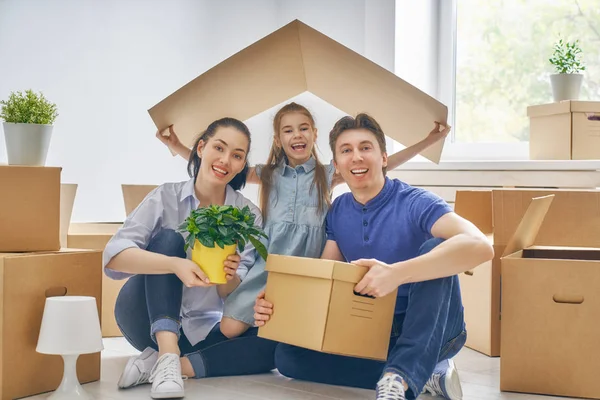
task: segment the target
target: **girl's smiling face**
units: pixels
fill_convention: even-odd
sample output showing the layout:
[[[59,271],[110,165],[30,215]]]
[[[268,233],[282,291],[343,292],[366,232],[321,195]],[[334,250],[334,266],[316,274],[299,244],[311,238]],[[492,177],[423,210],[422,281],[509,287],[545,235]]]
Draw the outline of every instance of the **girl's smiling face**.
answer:
[[[302,113],[298,112],[292,112],[284,115],[281,119],[280,128],[278,134],[275,139],[276,144],[282,148],[288,159],[289,165],[293,167],[303,164],[310,159],[317,135],[317,131],[313,126],[311,119]]]

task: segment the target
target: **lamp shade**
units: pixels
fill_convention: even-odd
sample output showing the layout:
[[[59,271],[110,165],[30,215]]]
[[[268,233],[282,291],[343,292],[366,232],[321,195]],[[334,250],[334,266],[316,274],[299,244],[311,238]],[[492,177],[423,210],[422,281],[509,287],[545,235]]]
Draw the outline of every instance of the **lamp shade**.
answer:
[[[96,300],[94,297],[80,296],[61,296],[46,298],[45,306],[36,351],[43,354],[66,355],[75,355],[99,352],[103,350],[103,346]]]

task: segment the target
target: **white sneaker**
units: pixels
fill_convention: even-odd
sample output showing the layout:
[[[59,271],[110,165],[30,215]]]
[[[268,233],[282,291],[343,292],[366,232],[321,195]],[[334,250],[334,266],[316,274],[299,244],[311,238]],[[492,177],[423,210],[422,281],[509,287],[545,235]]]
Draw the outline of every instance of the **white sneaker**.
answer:
[[[181,373],[181,365],[179,355],[171,353],[166,353],[160,357],[152,369],[149,380],[152,384],[151,392],[151,396],[153,399],[176,398],[180,398],[184,397],[184,392],[183,379]]]
[[[458,373],[453,360],[444,360],[437,364],[433,374],[426,383],[423,390],[423,393],[428,392],[434,396],[441,396],[448,400],[462,400],[463,396],[462,389]]]
[[[149,383],[150,372],[158,360],[158,352],[150,347],[147,347],[141,354],[130,358],[127,363],[118,382],[118,387],[122,389],[128,388],[143,384]]]
[[[386,374],[378,381],[376,388],[376,400],[405,400],[405,396],[404,383],[403,378],[396,374]]]

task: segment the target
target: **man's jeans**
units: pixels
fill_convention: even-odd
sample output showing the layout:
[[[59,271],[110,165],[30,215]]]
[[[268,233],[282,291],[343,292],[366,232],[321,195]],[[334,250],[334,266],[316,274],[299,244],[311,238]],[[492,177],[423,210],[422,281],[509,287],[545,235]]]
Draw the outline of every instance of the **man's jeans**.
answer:
[[[192,346],[181,330],[180,312],[182,300],[183,284],[175,274],[165,274],[161,275],[136,275],[131,277],[122,288],[116,301],[115,314],[117,324],[127,341],[139,351],[143,351],[147,346],[159,350],[155,340],[155,333],[159,331],[169,331],[178,335],[181,353],[189,358],[195,372],[195,378],[263,373],[274,369],[274,351],[277,343],[257,337],[257,328],[250,329],[238,338],[229,339],[220,332],[219,323],[215,326],[204,340]],[[180,234],[172,230],[164,229],[152,238],[146,250],[174,257],[185,258],[184,239]]]
[[[406,314],[395,315],[390,340],[390,346],[386,362],[327,354],[280,343],[275,352],[275,364],[280,373],[288,377],[330,384],[374,389],[382,374],[389,372],[398,373],[408,385],[407,399],[416,399],[439,361],[454,357],[465,344],[466,338],[463,310],[458,277],[455,276],[410,284]],[[438,239],[430,239],[421,246],[420,254],[427,253],[444,240]]]

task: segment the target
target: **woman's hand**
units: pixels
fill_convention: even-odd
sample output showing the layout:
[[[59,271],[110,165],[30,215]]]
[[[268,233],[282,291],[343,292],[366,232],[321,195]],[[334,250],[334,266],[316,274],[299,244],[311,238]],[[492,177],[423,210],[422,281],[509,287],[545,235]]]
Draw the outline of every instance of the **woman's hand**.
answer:
[[[173,124],[161,131],[156,131],[156,137],[164,144],[170,149],[175,152],[181,144],[179,139],[173,128]]]
[[[199,267],[196,263],[188,259],[174,257],[171,268],[174,274],[176,274],[185,286],[189,288],[194,287],[210,287],[215,285],[211,284],[209,279]]]
[[[255,311],[254,317],[255,321],[255,326],[264,326],[269,319],[273,312],[273,304],[265,300],[265,292],[264,290],[260,292],[255,301],[254,311]]]
[[[224,270],[226,274],[226,279],[227,281],[231,281],[234,277],[239,266],[241,259],[240,255],[239,254],[236,254],[228,256],[224,263]]]

